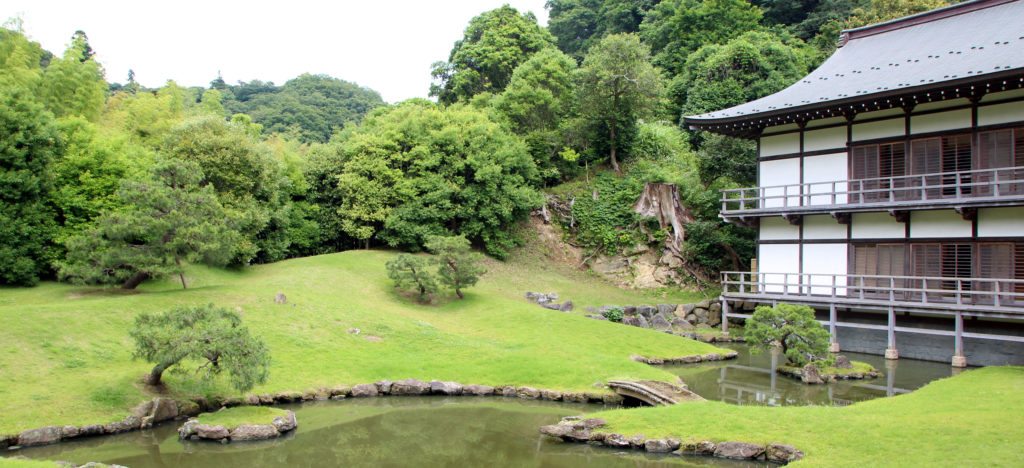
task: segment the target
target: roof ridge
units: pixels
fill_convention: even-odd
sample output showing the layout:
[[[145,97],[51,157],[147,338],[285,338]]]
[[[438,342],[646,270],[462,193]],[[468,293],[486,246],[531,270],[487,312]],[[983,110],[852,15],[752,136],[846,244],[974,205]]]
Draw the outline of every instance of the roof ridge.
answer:
[[[882,22],[845,30],[840,32],[839,48],[852,40],[939,20],[1003,4],[1016,2],[1021,0],[970,0],[944,7]]]

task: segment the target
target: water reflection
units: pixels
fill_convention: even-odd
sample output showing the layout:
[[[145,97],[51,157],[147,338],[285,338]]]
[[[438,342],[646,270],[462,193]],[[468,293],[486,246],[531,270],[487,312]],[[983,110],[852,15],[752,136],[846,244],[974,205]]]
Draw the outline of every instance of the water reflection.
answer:
[[[951,367],[947,364],[905,359],[896,361],[890,361],[878,356],[855,353],[843,353],[853,360],[867,362],[881,371],[884,375],[876,379],[841,381],[825,385],[806,385],[797,380],[780,375],[774,371],[785,359],[777,350],[752,354],[746,345],[734,344],[729,346],[740,354],[735,360],[665,367],[666,369],[679,375],[693,391],[705,398],[736,404],[755,404],[772,406],[795,405],[832,405],[843,406],[858,401],[907,393],[936,379],[951,376]]]
[[[557,442],[539,435],[537,427],[557,421],[562,416],[600,410],[601,406],[486,398],[396,397],[302,404],[289,407],[296,411],[300,426],[291,436],[273,441],[227,444],[178,441],[175,431],[177,424],[164,425],[151,430],[83,440],[19,451],[18,455],[51,460],[67,460],[79,463],[94,461],[122,464],[134,468],[159,467],[272,467],[369,466],[378,467],[421,466],[578,467],[589,466],[632,467],[725,466],[765,466],[700,457],[656,456],[636,451],[618,451],[602,447]]]

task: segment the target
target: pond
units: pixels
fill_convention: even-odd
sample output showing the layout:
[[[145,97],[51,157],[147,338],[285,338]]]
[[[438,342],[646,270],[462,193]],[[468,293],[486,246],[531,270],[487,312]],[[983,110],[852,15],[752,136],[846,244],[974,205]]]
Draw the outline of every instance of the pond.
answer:
[[[880,356],[856,353],[841,353],[852,360],[866,362],[880,371],[882,376],[874,379],[838,381],[827,385],[807,385],[797,380],[773,372],[773,365],[785,363],[785,358],[776,351],[772,352],[751,353],[747,345],[735,343],[721,345],[739,352],[737,359],[696,364],[665,366],[666,370],[679,375],[692,391],[707,399],[743,405],[753,404],[774,406],[793,405],[847,405],[855,402],[910,392],[934,380],[950,376],[955,370],[946,363],[931,362],[906,359],[889,361]]]
[[[25,449],[11,454],[37,459],[66,460],[81,463],[92,461],[121,464],[134,468],[179,466],[221,468],[230,467],[411,466],[576,467],[590,466],[615,467],[721,466],[726,467],[766,466],[711,458],[648,455],[640,451],[617,451],[609,448],[559,442],[539,435],[538,426],[557,422],[561,417],[602,410],[602,406],[484,397],[388,397],[309,403],[281,407],[295,410],[300,428],[284,438],[270,441],[226,444],[178,441],[176,429],[181,422],[162,425],[150,430],[79,440],[48,446]]]

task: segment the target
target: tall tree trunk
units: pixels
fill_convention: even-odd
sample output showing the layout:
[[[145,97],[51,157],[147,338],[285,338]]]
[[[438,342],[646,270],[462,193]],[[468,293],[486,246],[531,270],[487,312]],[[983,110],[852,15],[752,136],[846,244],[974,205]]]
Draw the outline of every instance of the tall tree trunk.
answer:
[[[617,174],[622,174],[617,160],[617,140],[616,123],[614,120],[610,125],[610,161],[612,165],[613,169]]]
[[[156,386],[161,385],[162,373],[174,363],[160,363],[153,368],[149,374],[146,379],[146,384]]]
[[[149,274],[144,272],[137,272],[127,280],[121,285],[122,289],[131,290],[135,289],[139,285],[146,280],[150,278]]]
[[[464,299],[464,296],[460,288],[456,287],[455,292],[458,298],[460,299]]]
[[[183,269],[181,265],[180,257],[175,256],[175,263],[178,268],[178,275],[181,283],[183,287],[183,289],[187,289],[186,281],[184,275]]]

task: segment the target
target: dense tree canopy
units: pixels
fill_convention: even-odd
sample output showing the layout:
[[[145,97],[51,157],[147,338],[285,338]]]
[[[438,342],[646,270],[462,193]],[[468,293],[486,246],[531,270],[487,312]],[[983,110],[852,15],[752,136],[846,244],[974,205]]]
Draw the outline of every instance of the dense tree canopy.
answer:
[[[690,53],[707,44],[718,44],[723,43],[743,33],[757,28],[762,17],[762,11],[745,0],[664,0],[651,10],[641,25],[641,35],[654,54],[654,63],[674,75],[681,71]]]
[[[617,33],[634,33],[639,31],[640,25],[648,11],[657,4],[659,0],[548,0],[545,5],[549,11],[548,29],[556,37],[558,48],[581,61],[588,48],[606,35]]]
[[[520,13],[509,5],[504,6],[484,13],[472,19],[466,29],[463,38],[456,42],[447,61],[435,63],[431,72],[435,82],[431,87],[430,96],[437,96],[440,102],[447,104],[467,100],[477,94],[484,92],[500,92],[507,86],[515,69],[533,54],[543,49],[554,46],[554,37],[545,29],[540,27],[532,13]]]

